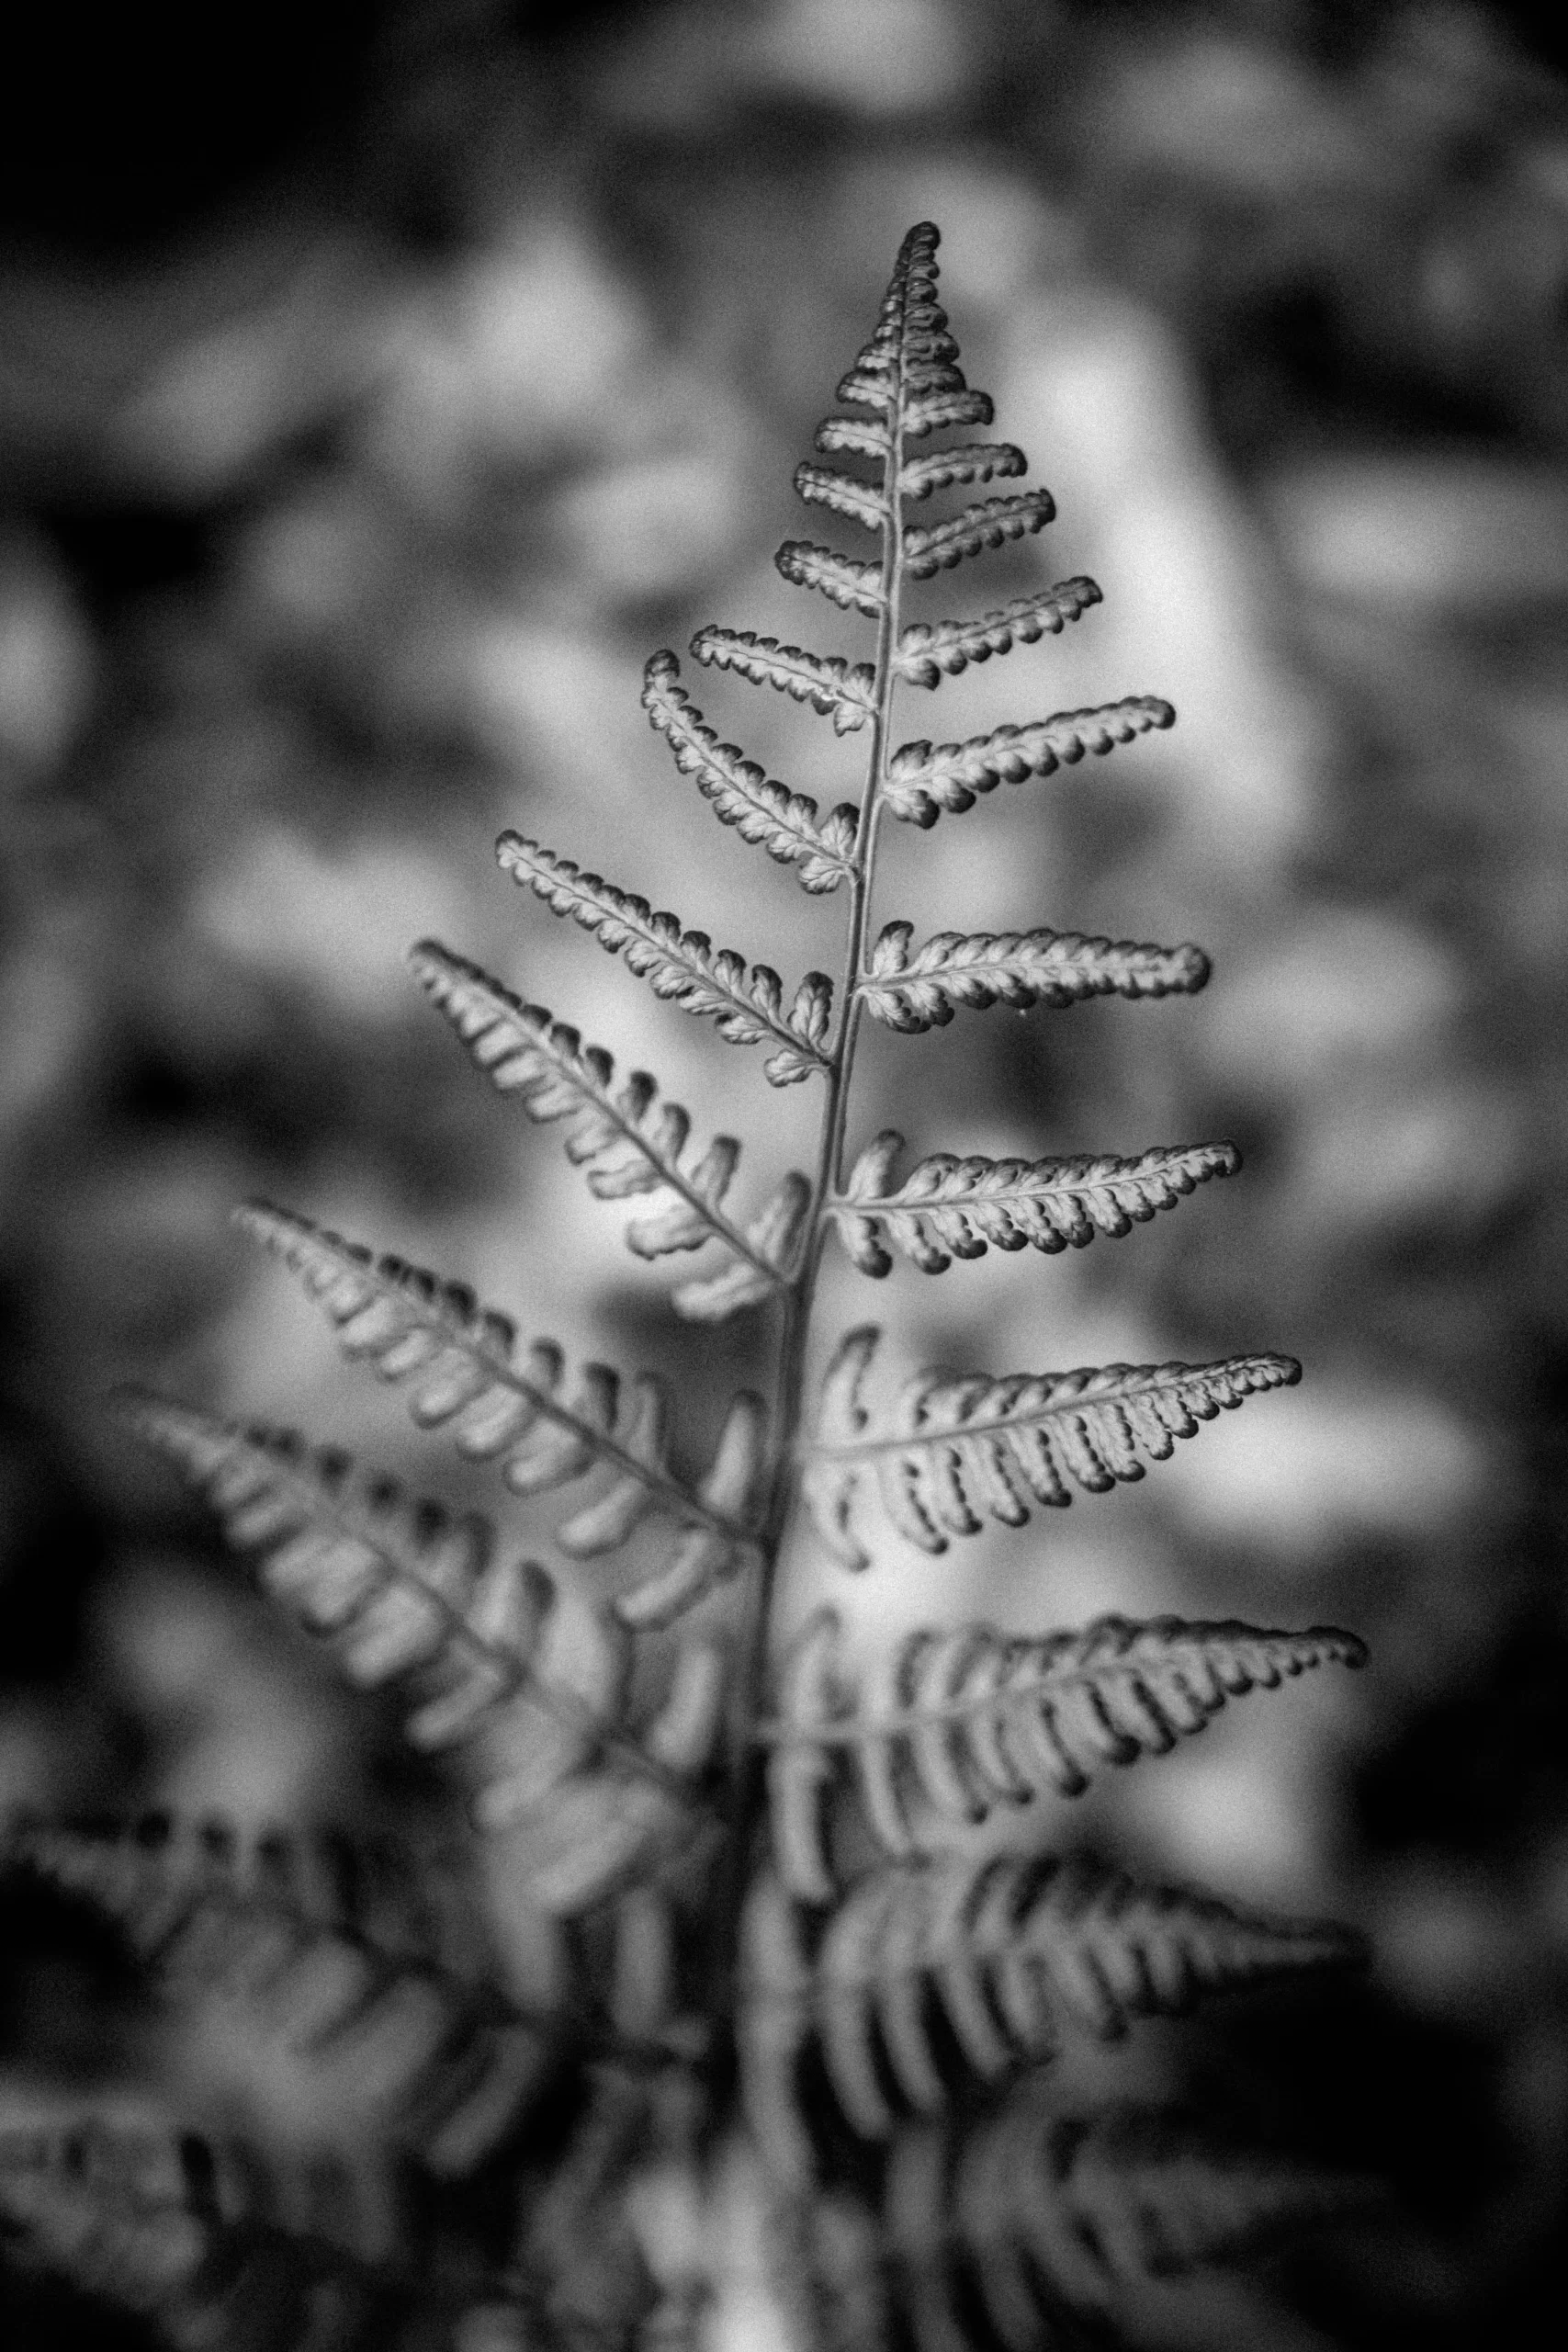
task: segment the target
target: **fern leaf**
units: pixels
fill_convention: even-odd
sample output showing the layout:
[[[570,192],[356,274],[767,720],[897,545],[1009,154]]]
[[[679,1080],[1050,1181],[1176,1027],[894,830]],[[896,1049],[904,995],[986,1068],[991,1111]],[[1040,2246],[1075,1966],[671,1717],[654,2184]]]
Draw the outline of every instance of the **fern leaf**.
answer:
[[[866,1435],[860,1389],[881,1334],[866,1325],[846,1334],[825,1379],[818,1439],[807,1454],[804,1486],[814,1520],[829,1548],[847,1567],[864,1567],[870,1557],[851,1529],[852,1509],[863,1476],[873,1475],[886,1511],[901,1533],[927,1552],[942,1553],[952,1535],[980,1532],[986,1514],[1007,1526],[1025,1523],[1032,1503],[1062,1507],[1071,1501],[1069,1480],[1095,1494],[1145,1475],[1138,1448],[1154,1460],[1168,1459],[1176,1441],[1253,1395],[1296,1383],[1301,1366],[1287,1357],[1252,1354],[1202,1365],[1113,1366],[1035,1375],[953,1375],[938,1369],[920,1372],[901,1390],[889,1428]]]
[[[795,1172],[786,1175],[746,1231],[747,1259],[737,1257],[713,1275],[698,1277],[678,1286],[671,1296],[677,1312],[687,1320],[718,1323],[742,1308],[765,1302],[788,1278],[799,1255],[812,1192],[806,1177]]]
[[[563,1673],[552,1676],[552,1652],[562,1645],[546,1636],[559,1600],[554,1579],[537,1563],[497,1561],[491,1526],[475,1512],[454,1518],[436,1503],[411,1500],[395,1480],[355,1472],[351,1457],[336,1449],[311,1450],[297,1433],[230,1423],[186,1407],[130,1390],[116,1399],[118,1416],[132,1432],[165,1457],[219,1513],[229,1543],[258,1556],[258,1580],[312,1632],[339,1640],[343,1667],[363,1687],[377,1688],[423,1670],[446,1674],[448,1686],[439,1700],[421,1706],[408,1726],[416,1746],[437,1748],[465,1736],[485,1713],[526,1683],[586,1743],[606,1736],[621,1704],[630,1658],[605,1628],[581,1625],[569,1611],[556,1623],[566,1628]]]
[[[795,492],[807,503],[821,503],[874,533],[880,531],[889,520],[890,510],[882,492],[838,470],[803,463],[796,468],[795,481]]]
[[[1009,1855],[987,1858],[952,1856],[923,1867],[883,1866],[860,1879],[829,1917],[814,1950],[805,1942],[806,1923],[767,1873],[750,1895],[744,1929],[746,2048],[752,2110],[762,2143],[784,2148],[804,2127],[776,2105],[795,2106],[795,2067],[815,2042],[844,2118],[864,2139],[886,2138],[897,2119],[887,2085],[913,2109],[934,2114],[949,2100],[950,2084],[932,2041],[932,2013],[940,2013],[965,2069],[991,2081],[1025,2061],[1052,2057],[1071,2029],[1104,2041],[1119,2038],[1135,2017],[1180,2013],[1199,1995],[1350,1958],[1358,1947],[1341,1929],[1251,1917],[1212,1897],[1136,1885],[1119,1873],[1081,1860]]]
[[[913,1806],[926,1804],[944,1820],[976,1824],[998,1807],[1047,1793],[1077,1796],[1100,1769],[1169,1751],[1179,1737],[1198,1733],[1230,1699],[1268,1688],[1330,1661],[1359,1668],[1365,1647],[1353,1634],[1322,1625],[1293,1633],[1163,1617],[1141,1623],[1110,1614],[1079,1630],[1031,1638],[1010,1636],[985,1623],[912,1632],[869,1671],[860,1690],[845,1670],[839,1613],[824,1607],[802,1629],[779,1668],[777,1720],[766,1729],[775,1860],[790,1894],[818,1904],[832,1899],[833,1881],[825,1847],[826,1798],[836,1781],[840,1758],[853,1763],[865,1819],[883,1851],[902,1860],[923,1850]]]
[[[615,1604],[617,1616],[635,1630],[667,1626],[735,1573],[744,1555],[732,1539],[710,1526],[697,1525],[682,1532],[668,1561],[637,1585],[619,1595]],[[755,1519],[766,1491],[771,1468],[767,1413],[759,1396],[742,1390],[733,1399],[713,1463],[697,1488],[700,1499],[721,1527]]]
[[[840,736],[861,729],[874,715],[874,671],[869,663],[850,664],[840,657],[824,657],[750,631],[739,632],[709,625],[693,637],[690,650],[696,661],[718,669],[733,671],[754,683],[768,684],[831,718]]]
[[[1321,2174],[1304,2164],[1266,2152],[1212,2146],[1159,2112],[1119,2109],[1088,2120],[1064,2112],[1028,2080],[993,2113],[948,2127],[922,2125],[900,2133],[890,2153],[884,2191],[885,2229],[904,2298],[943,2314],[953,2346],[967,2340],[955,2314],[965,2306],[984,2312],[1006,2352],[1037,2352],[1063,2308],[1078,2314],[1110,2312],[1128,2289],[1240,2256],[1287,2233],[1366,2208],[1373,2195],[1369,2183]]]
[[[892,447],[892,437],[886,424],[873,418],[829,416],[819,423],[815,435],[815,447],[824,454],[853,454],[880,462],[885,461]]]
[[[475,965],[429,940],[410,950],[409,964],[498,1091],[519,1096],[526,1114],[537,1124],[567,1122],[566,1150],[573,1164],[589,1168],[589,1189],[601,1200],[663,1191],[674,1196],[666,1205],[629,1224],[625,1238],[633,1253],[647,1259],[701,1249],[709,1238],[722,1241],[753,1279],[746,1301],[766,1296],[788,1276],[721,1208],[741,1149],[733,1137],[717,1136],[692,1168],[682,1165],[691,1122],[682,1105],[666,1102],[655,1113],[657,1084],[647,1073],[632,1071],[615,1091],[614,1060],[603,1048],[583,1045],[577,1030],[554,1021],[546,1008],[528,1005]]]
[[[721,743],[679,684],[679,662],[671,652],[657,652],[646,666],[642,701],[653,728],[668,740],[680,772],[693,776],[722,824],[735,828],[743,839],[764,849],[776,862],[795,865],[803,888],[813,895],[829,892],[853,873],[858,813],[851,804],[841,804],[818,823],[817,801],[771,779],[734,746]]]
[[[1032,1247],[1047,1255],[1088,1244],[1099,1234],[1120,1238],[1190,1193],[1202,1182],[1235,1173],[1241,1158],[1231,1143],[1152,1148],[1133,1159],[1106,1156],[1029,1161],[934,1154],[919,1162],[897,1191],[889,1190],[904,1138],[887,1129],[863,1153],[851,1172],[845,1193],[827,1203],[848,1252],[862,1272],[879,1278],[890,1271],[894,1249],[928,1273],[942,1272],[954,1259],[980,1258],[989,1247],[1010,1251]]]
[[[477,1918],[455,1907],[429,1866],[338,1839],[271,1831],[242,1838],[217,1822],[180,1823],[154,1815],[118,1831],[29,1826],[12,1835],[6,1859],[89,1905],[116,1928],[182,2026],[182,2069],[189,2090],[213,2109],[238,2096],[254,2113],[284,2117],[295,2144],[406,2145],[446,2177],[469,2173],[513,2127],[557,2059],[563,2021],[525,2016],[495,1987]]]
[[[835,1899],[838,1885],[829,1863],[826,1840],[828,1801],[839,1774],[833,1736],[818,1736],[821,1725],[843,1726],[853,1702],[841,1660],[841,1625],[836,1611],[824,1607],[815,1611],[783,1656],[776,1675],[777,1723],[771,1728],[766,1769],[773,1848],[779,1880],[790,1894],[803,1901],[824,1905]]]
[[[935,491],[957,484],[968,484],[1020,476],[1027,470],[1027,461],[1022,451],[1011,444],[977,444],[954,446],[907,460],[899,469],[897,485],[900,497],[922,501]]]
[[[346,1456],[309,1451],[295,1435],[238,1429],[186,1408],[133,1396],[124,1406],[129,1419],[220,1512],[230,1542],[257,1554],[260,1583],[310,1630],[334,1639],[344,1671],[365,1689],[417,1678],[420,1701],[407,1725],[411,1741],[425,1750],[462,1747],[477,1826],[510,1833],[517,1873],[542,1909],[564,1915],[589,1907],[637,1873],[693,1826],[692,1788],[716,1735],[720,1662],[705,1648],[682,1652],[665,1709],[639,1732],[628,1724],[629,1638],[612,1618],[566,1597],[537,1564],[491,1558],[483,1521],[452,1521],[435,1505],[410,1506],[390,1480],[355,1481]],[[687,1683],[697,1677],[702,1706]]]
[[[872,618],[879,617],[887,601],[881,584],[880,567],[876,562],[853,559],[829,548],[803,541],[787,541],[777,549],[774,560],[780,574],[792,584],[817,589],[843,609],[855,609]]]
[[[528,887],[558,914],[569,916],[651,985],[657,995],[700,1017],[711,1017],[726,1042],[751,1045],[772,1037],[783,1047],[764,1067],[773,1084],[790,1084],[829,1066],[821,1046],[831,1020],[831,982],[823,973],[807,973],[785,1013],[780,977],[767,966],[748,967],[732,950],[714,950],[706,933],[683,931],[673,914],[653,911],[645,899],[628,894],[510,830],[497,842],[497,860],[521,887]]]
[[[1117,994],[1131,1000],[1199,991],[1205,985],[1212,969],[1205,953],[1189,942],[1174,948],[1041,930],[1000,934],[939,933],[910,955],[911,925],[900,921],[885,925],[855,990],[874,1017],[886,1026],[912,1035],[948,1023],[958,1006],[985,1011],[998,1002],[1021,1011],[1035,1004],[1061,1010],[1096,995]]]
[[[1047,775],[1089,753],[1101,755],[1150,731],[1168,729],[1175,721],[1174,708],[1161,698],[1141,695],[1095,708],[1058,714],[1026,726],[1004,725],[983,737],[936,746],[922,741],[901,745],[889,761],[885,799],[897,817],[928,830],[943,809],[959,814],[1002,781],[1017,783],[1031,775]]]
[[[959,674],[972,662],[980,662],[1010,650],[1014,643],[1033,644],[1047,633],[1055,635],[1103,599],[1097,584],[1086,576],[1075,576],[1048,589],[1018,598],[975,619],[912,625],[903,629],[894,659],[895,674],[903,682],[928,688],[937,687],[942,675]]]
[[[919,580],[930,579],[940,570],[952,568],[962,560],[1040,531],[1055,518],[1055,509],[1050,492],[1042,489],[982,501],[939,523],[908,530],[904,536],[902,567],[906,576]]]
[[[906,399],[903,413],[903,427],[906,437],[921,437],[932,432],[954,427],[988,426],[994,422],[993,403],[986,393],[969,389],[961,379],[956,385],[933,384],[930,390],[918,390]]]
[[[235,1213],[240,1227],[299,1276],[307,1295],[326,1315],[347,1358],[366,1362],[389,1384],[407,1384],[409,1412],[421,1429],[450,1428],[458,1450],[470,1459],[495,1460],[511,1490],[526,1496],[553,1489],[604,1466],[614,1474],[606,1492],[557,1528],[557,1540],[571,1557],[593,1556],[622,1544],[650,1509],[660,1510],[722,1545],[732,1568],[761,1504],[763,1408],[752,1391],[737,1392],[714,1464],[695,1486],[678,1476],[670,1456],[670,1395],[663,1381],[643,1373],[627,1385],[607,1365],[587,1363],[569,1391],[562,1351],[551,1340],[534,1340],[520,1357],[511,1318],[477,1302],[472,1292],[265,1203],[251,1203]],[[732,1476],[734,1450],[745,1430],[750,1478]]]
[[[635,1737],[637,1752],[598,1758],[589,1747],[554,1753],[538,1735],[537,1711],[514,1706],[497,1721],[491,1773],[476,1816],[481,1827],[505,1832],[505,1866],[540,1908],[558,1917],[576,1917],[672,1863],[684,1869],[710,1864],[718,1833],[717,1822],[695,1792],[712,1762],[720,1733],[728,1682],[728,1658],[713,1642],[688,1642],[677,1651],[666,1696]]]

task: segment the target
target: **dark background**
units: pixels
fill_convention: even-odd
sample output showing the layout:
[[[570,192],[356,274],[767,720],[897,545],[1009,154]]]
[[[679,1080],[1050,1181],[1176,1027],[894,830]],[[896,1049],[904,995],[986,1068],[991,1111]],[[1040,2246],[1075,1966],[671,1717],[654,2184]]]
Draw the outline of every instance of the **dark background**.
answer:
[[[950,734],[1137,690],[1178,702],[1175,735],[891,844],[883,908],[934,928],[1052,924],[1208,944],[1217,978],[1196,1005],[1109,1006],[876,1044],[863,1127],[897,1118],[917,1149],[1078,1150],[1234,1135],[1248,1172],[1121,1247],[833,1288],[832,1312],[884,1315],[898,1351],[1006,1369],[1284,1347],[1306,1362],[1304,1385],[1209,1431],[1148,1483],[957,1561],[900,1560],[853,1599],[865,1630],[973,1611],[1032,1627],[1112,1608],[1353,1624],[1372,1645],[1371,1671],[1252,1703],[1072,1821],[1134,1861],[1269,1904],[1359,1920],[1376,1955],[1359,1990],[1226,2014],[1140,2064],[1398,2188],[1398,2225],[1273,2275],[1269,2305],[1201,2305],[1183,2341],[1299,2346],[1488,2344],[1556,2272],[1568,2153],[1568,1784],[1561,1540],[1568,1222],[1561,1183],[1568,909],[1568,117],[1560,56],[1526,11],[1461,6],[1069,6],[1010,0],[806,0],[545,9],[452,6],[271,8],[192,54],[184,21],[51,12],[11,86],[0,281],[0,1289],[9,1339],[0,1396],[0,1802],[64,1808],[161,1801],[262,1818],[384,1819],[408,1799],[383,1724],[347,1706],[98,1409],[119,1377],[307,1428],[451,1494],[458,1474],[338,1363],[284,1280],[245,1257],[227,1211],[257,1189],[457,1276],[573,1346],[674,1367],[695,1450],[755,1341],[667,1334],[660,1295],[554,1148],[484,1092],[401,973],[401,946],[433,930],[660,1077],[704,1122],[753,1133],[756,1179],[802,1155],[809,1114],[503,883],[489,844],[511,822],[791,975],[835,955],[836,922],[710,820],[637,712],[641,661],[711,617],[862,654],[850,627],[780,587],[770,555],[800,524],[787,485],[913,219],[934,216],[964,362],[1059,503],[1050,537],[942,592],[942,609],[1087,569],[1107,600],[1072,636],[906,705],[905,732]],[[11,2070],[89,2064],[95,1963],[21,1921],[1,2021]],[[723,733],[829,804],[854,788],[853,763],[810,718],[705,677],[695,692]]]

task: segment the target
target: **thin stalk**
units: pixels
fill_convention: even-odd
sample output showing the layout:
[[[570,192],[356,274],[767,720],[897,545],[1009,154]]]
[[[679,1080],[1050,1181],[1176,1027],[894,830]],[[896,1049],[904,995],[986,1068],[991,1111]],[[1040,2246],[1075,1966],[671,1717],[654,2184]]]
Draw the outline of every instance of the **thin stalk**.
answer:
[[[763,1802],[767,1757],[754,1736],[763,1706],[778,1568],[796,1496],[796,1460],[812,1309],[829,1222],[827,1204],[841,1187],[843,1156],[854,1060],[863,1008],[856,988],[864,967],[895,684],[903,546],[902,513],[897,485],[903,441],[901,386],[888,413],[890,445],[884,464],[884,493],[889,516],[884,529],[874,676],[874,702],[866,776],[857,826],[836,1037],[829,1057],[805,1246],[782,1303],[774,1388],[778,1453],[766,1516],[758,1535],[759,1562],[751,1580],[732,1735],[729,1783],[732,1798],[721,1916],[725,1925],[719,1943],[720,1998],[732,1998],[735,1947],[749,1873],[754,1826]]]

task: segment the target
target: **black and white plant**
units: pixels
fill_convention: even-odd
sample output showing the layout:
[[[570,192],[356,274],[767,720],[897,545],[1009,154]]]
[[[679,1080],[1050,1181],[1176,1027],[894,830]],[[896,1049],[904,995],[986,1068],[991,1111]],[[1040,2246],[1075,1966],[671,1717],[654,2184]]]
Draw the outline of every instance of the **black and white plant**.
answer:
[[[779,2302],[802,2344],[1032,2346],[1109,2332],[1128,2283],[1235,2253],[1275,2224],[1331,2211],[1344,2190],[1291,2160],[1221,2152],[1159,2114],[1075,2112],[1059,2090],[1061,2050],[1261,1977],[1340,1960],[1349,1939],[1060,1857],[1018,1833],[1110,1766],[1162,1755],[1234,1699],[1362,1652],[1348,1633],[1114,1616],[1021,1637],[983,1623],[922,1625],[859,1662],[831,1601],[779,1646],[780,1566],[811,1548],[832,1576],[883,1575],[887,1528],[928,1552],[1138,1477],[1218,1414],[1298,1378],[1288,1358],[886,1375],[875,1326],[820,1330],[818,1270],[836,1248],[864,1275],[1121,1236],[1238,1165],[1225,1141],[1035,1161],[937,1151],[908,1164],[897,1133],[854,1142],[856,1053],[868,1021],[912,1037],[969,1012],[1196,991],[1209,975],[1202,952],[1049,930],[916,933],[875,905],[878,842],[889,820],[929,831],[990,794],[1169,727],[1171,707],[1145,695],[946,741],[896,741],[895,701],[1077,623],[1101,593],[1079,576],[964,619],[905,622],[904,590],[1043,528],[1054,511],[1014,446],[983,439],[992,403],[966,384],[937,293],[934,226],[906,237],[874,331],[845,376],[795,490],[871,542],[869,556],[792,539],[778,570],[870,625],[869,659],[854,662],[716,626],[692,641],[699,665],[784,693],[848,740],[861,791],[829,811],[766,774],[705,721],[668,650],[647,664],[647,716],[717,819],[844,913],[841,970],[795,984],[516,831],[497,845],[506,873],[731,1045],[761,1046],[769,1081],[818,1091],[816,1164],[750,1197],[735,1137],[700,1134],[684,1106],[446,944],[419,943],[412,973],[496,1090],[558,1134],[598,1199],[634,1204],[626,1239],[644,1260],[696,1255],[671,1304],[687,1319],[767,1318],[768,1394],[736,1393],[706,1467],[681,1468],[666,1379],[566,1358],[467,1289],[272,1204],[245,1206],[242,1227],[295,1274],[351,1358],[519,1497],[562,1490],[554,1568],[523,1557],[491,1521],[418,1500],[328,1447],[141,1393],[120,1400],[123,1418],[208,1499],[269,1596],[367,1690],[406,1691],[408,1736],[466,1800],[438,1855],[161,1818],[110,1831],[29,1820],[10,1828],[8,1861],[96,1906],[120,1934],[172,2020],[170,2082],[103,2100],[66,2088],[11,2096],[0,2137],[0,2222],[34,2261],[136,2311],[179,2346],[683,2346],[708,2340],[716,2249],[701,2222],[738,2145],[750,2148]],[[635,1557],[606,1599],[574,1563]],[[916,520],[948,489],[981,494],[942,520]]]

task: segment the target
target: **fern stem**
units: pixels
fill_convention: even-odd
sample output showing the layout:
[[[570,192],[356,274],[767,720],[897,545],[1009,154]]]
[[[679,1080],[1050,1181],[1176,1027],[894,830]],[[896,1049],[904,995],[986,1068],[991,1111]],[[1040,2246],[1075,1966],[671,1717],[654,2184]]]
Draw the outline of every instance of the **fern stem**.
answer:
[[[842,1188],[844,1149],[854,1061],[864,1005],[856,986],[866,961],[876,849],[886,784],[899,625],[899,589],[903,562],[902,508],[898,485],[904,439],[901,383],[889,411],[889,445],[883,470],[884,524],[871,731],[865,781],[856,830],[836,1035],[828,1060],[817,1161],[801,1254],[782,1301],[774,1387],[777,1457],[767,1514],[758,1538],[759,1562],[750,1588],[730,1762],[732,1809],[725,1867],[718,1954],[720,2006],[732,2003],[740,1913],[749,1879],[754,1830],[766,1803],[766,1750],[758,1735],[764,1712],[773,1619],[780,1563],[798,1490],[799,1439],[812,1312],[833,1196]]]

